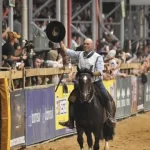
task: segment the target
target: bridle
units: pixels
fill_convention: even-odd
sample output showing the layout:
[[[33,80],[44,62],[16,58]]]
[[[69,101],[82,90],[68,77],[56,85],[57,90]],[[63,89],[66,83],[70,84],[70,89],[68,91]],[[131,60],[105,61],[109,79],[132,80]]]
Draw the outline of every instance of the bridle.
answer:
[[[92,82],[90,88],[88,91],[87,95],[91,95],[89,100],[88,100],[88,103],[91,103],[92,100],[94,96],[94,92],[92,91],[92,87],[94,88]],[[87,77],[88,80],[90,74],[89,73],[81,73],[78,75],[78,80],[80,80],[80,76],[84,76]],[[80,81],[78,85],[79,92],[81,97],[83,97],[84,93],[82,91],[80,86]],[[84,79],[81,79],[84,80]],[[87,76],[88,76],[88,77]],[[91,93],[92,93],[92,94]]]

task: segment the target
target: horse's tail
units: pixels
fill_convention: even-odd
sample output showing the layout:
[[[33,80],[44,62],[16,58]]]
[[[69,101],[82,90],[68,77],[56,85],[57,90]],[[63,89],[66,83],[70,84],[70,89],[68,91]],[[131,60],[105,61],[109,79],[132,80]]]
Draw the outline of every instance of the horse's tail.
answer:
[[[115,134],[115,126],[112,125],[109,121],[108,119],[103,125],[103,138],[107,141],[112,140]]]
[[[104,119],[103,129],[102,134],[103,139],[105,139],[107,141],[112,140],[115,134],[115,125],[113,125],[111,121],[108,119],[107,112],[105,112]],[[111,101],[112,108],[113,112],[113,116],[111,117],[115,117],[116,110],[116,106],[114,101],[112,97],[108,91],[108,94]]]

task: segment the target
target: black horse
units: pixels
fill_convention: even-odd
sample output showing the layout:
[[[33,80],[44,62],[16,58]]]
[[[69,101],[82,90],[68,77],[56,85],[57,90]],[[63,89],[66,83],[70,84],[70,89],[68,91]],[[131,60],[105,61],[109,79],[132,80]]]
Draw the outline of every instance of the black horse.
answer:
[[[78,99],[75,104],[75,117],[77,133],[77,140],[80,146],[80,149],[83,150],[83,135],[84,131],[87,137],[87,141],[89,149],[90,150],[92,150],[92,146],[93,148],[93,150],[99,150],[100,149],[99,140],[101,139],[105,139],[106,142],[105,149],[108,149],[108,140],[112,139],[114,134],[114,128],[110,123],[107,116],[107,113],[103,105],[99,102],[98,98],[98,94],[95,86],[92,81],[92,78],[93,76],[91,71],[86,69],[82,69],[84,70],[78,70],[77,76],[78,82],[78,90],[79,94]],[[94,145],[93,147],[92,132],[94,135],[95,141]],[[115,113],[115,108],[114,110],[114,115]],[[113,100],[112,103],[113,104],[114,104]]]

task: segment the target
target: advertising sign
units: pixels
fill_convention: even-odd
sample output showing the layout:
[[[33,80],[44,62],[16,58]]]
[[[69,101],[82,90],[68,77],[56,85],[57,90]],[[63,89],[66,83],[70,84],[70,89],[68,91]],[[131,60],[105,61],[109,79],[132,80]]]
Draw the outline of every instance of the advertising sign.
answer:
[[[49,88],[33,89],[27,89],[26,92],[26,133],[26,145],[28,145],[51,139],[55,137],[55,116],[54,97],[55,94],[54,87],[47,87]]]
[[[117,107],[116,118],[118,119],[130,116],[131,114],[131,78],[129,77],[127,78],[117,78],[116,82],[117,90],[116,88],[117,94],[117,104],[116,102]]]
[[[141,111],[144,110],[144,84],[142,84],[141,79],[141,77],[138,77],[137,80],[137,111]]]
[[[150,109],[150,75],[147,75],[148,81],[144,86],[144,109],[145,111],[149,111]]]
[[[11,136],[10,145],[11,147],[25,144],[25,105],[24,90],[17,90],[19,91],[15,91],[11,92],[10,97],[11,116]]]
[[[107,81],[104,80],[103,82],[105,87],[108,91],[116,103],[116,81],[115,80],[111,80]]]
[[[63,93],[63,87],[61,86],[60,85],[56,93],[55,94],[55,107],[56,117],[55,115],[56,121],[55,126],[56,132],[56,136],[59,136],[67,134],[74,132],[75,131],[64,127],[60,125],[59,126],[59,122],[66,121],[68,120],[68,98],[71,92],[74,89],[74,85],[67,85],[68,87],[68,93]]]

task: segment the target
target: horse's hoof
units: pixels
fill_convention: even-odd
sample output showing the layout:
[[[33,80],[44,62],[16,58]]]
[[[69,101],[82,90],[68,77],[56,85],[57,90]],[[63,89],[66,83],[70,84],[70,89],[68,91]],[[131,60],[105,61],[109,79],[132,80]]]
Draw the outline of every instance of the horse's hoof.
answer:
[[[90,150],[92,150],[92,148],[87,149]]]
[[[83,148],[79,150],[85,150]]]

